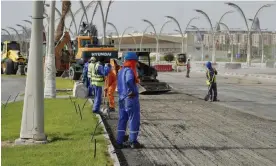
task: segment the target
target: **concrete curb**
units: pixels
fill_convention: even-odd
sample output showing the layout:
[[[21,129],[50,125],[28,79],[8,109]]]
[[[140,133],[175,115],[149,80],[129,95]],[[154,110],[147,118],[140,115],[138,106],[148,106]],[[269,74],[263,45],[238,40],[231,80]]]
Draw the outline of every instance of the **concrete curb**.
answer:
[[[231,76],[246,77],[250,77],[259,78],[271,80],[276,80],[276,76],[267,75],[257,74],[242,74],[230,72],[222,72],[224,73],[220,73],[217,75],[227,76]],[[194,71],[200,73],[205,73],[205,70],[196,70],[198,71]]]
[[[114,166],[120,166],[120,161],[119,163],[118,157],[116,153],[114,153],[115,151],[115,149],[111,141],[107,131],[106,128],[106,126],[104,125],[102,117],[98,114],[96,114],[96,115],[102,123],[99,124],[103,127],[105,134],[103,134],[104,136],[108,141],[108,152],[112,159],[114,163]],[[92,99],[88,99],[88,100],[92,106],[93,101],[92,103]]]

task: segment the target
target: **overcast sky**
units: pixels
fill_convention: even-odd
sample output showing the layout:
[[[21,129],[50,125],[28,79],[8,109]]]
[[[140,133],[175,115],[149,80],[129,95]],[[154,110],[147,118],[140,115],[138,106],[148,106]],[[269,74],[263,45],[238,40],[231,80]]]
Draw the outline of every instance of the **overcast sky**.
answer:
[[[170,15],[176,18],[180,23],[182,29],[184,30],[190,18],[197,16],[200,16],[200,20],[193,21],[192,25],[198,26],[200,28],[208,28],[210,27],[206,19],[200,14],[195,12],[194,9],[200,9],[208,14],[214,26],[224,12],[231,10],[234,10],[235,12],[225,16],[223,22],[231,28],[238,28],[245,29],[246,27],[243,19],[239,13],[233,8],[227,5],[225,5],[223,1],[210,2],[206,1],[198,2],[200,1],[115,1],[112,5],[109,13],[108,20],[117,26],[119,33],[121,33],[126,27],[131,26],[135,27],[137,31],[143,31],[148,25],[140,20],[145,18],[156,24],[156,30],[159,31],[163,23],[168,20],[163,16]],[[15,27],[19,29],[15,24],[29,25],[21,21],[25,19],[32,20],[28,17],[32,15],[32,1],[5,1],[1,0],[1,27],[5,28],[9,26]],[[265,8],[259,15],[261,29],[276,30],[276,2],[269,1],[271,2],[260,1],[250,2],[245,1],[243,2],[235,1],[235,3],[241,7],[244,13],[247,18],[253,18],[257,10],[263,5],[269,3],[275,5],[269,8]],[[98,9],[94,22],[97,26],[101,34],[102,31],[102,27],[100,11]],[[175,23],[170,23],[165,27],[163,32],[172,32],[177,28]],[[78,1],[72,1],[72,12],[76,11],[80,6]],[[61,9],[61,3],[59,0],[56,5],[57,9]],[[79,13],[76,18],[78,24],[82,13]],[[68,17],[65,23],[68,25],[72,18]],[[93,11],[91,8],[88,13],[89,13],[91,19]],[[114,31],[108,25],[107,30]],[[107,7],[107,2],[104,2],[104,7]],[[89,1],[84,1],[85,5],[89,3]],[[71,31],[74,31],[73,26]],[[46,23],[45,19],[44,23]]]

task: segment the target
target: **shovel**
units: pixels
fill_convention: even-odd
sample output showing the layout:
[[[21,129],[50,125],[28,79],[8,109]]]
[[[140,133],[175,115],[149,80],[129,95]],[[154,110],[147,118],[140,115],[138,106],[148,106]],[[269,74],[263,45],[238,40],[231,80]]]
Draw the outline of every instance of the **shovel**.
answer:
[[[139,93],[143,93],[147,91],[146,90],[144,87],[142,87],[139,83],[137,84]]]

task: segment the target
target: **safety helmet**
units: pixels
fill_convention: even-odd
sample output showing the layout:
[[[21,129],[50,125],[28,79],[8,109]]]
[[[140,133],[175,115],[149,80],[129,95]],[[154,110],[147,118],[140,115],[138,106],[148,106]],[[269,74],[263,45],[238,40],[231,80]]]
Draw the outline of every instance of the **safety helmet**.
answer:
[[[91,57],[89,61],[92,62],[96,62],[96,58],[95,57]]]
[[[127,52],[124,57],[124,60],[136,60],[137,62],[138,58],[135,52]]]
[[[212,66],[212,64],[209,60],[206,64],[206,66],[209,70]]]

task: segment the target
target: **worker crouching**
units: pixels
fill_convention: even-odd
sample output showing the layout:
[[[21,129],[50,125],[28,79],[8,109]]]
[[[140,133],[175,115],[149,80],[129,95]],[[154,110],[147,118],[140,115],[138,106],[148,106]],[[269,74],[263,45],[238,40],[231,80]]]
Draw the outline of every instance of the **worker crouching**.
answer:
[[[105,66],[104,63],[104,57],[99,57],[99,61],[98,61],[95,63],[90,63],[89,67],[89,71],[91,78],[91,85],[93,86],[94,94],[94,102],[92,112],[98,114],[102,112],[100,112],[100,108],[102,97],[102,89],[104,85],[104,77],[108,75],[109,70],[108,66]]]
[[[123,65],[123,68],[119,71],[118,76],[118,84],[117,89],[118,87],[119,101],[119,119],[117,131],[117,142],[118,148],[122,148],[130,146],[132,148],[139,148],[144,147],[137,140],[139,132],[140,126],[140,111],[139,94],[137,84],[139,82],[136,69],[137,62],[138,58],[135,52],[128,52],[125,57],[125,61]],[[126,132],[126,125],[129,120],[129,142],[125,142]]]

